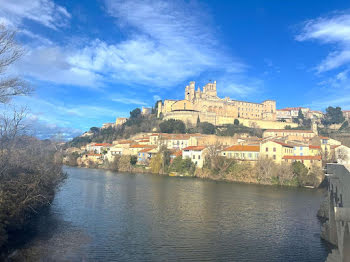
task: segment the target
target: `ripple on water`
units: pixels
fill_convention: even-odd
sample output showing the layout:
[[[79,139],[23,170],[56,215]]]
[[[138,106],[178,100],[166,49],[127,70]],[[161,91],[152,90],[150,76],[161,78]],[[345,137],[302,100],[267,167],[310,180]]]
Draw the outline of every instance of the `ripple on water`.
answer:
[[[207,181],[196,179],[184,179],[146,175],[118,174],[101,170],[67,168],[69,177],[62,189],[58,194],[52,206],[49,218],[44,222],[40,222],[38,227],[42,229],[34,239],[23,248],[19,254],[27,257],[29,261],[177,261],[182,260],[197,261],[324,261],[327,255],[326,245],[319,238],[320,226],[316,216],[322,194],[316,191],[301,189],[285,189],[261,186]]]

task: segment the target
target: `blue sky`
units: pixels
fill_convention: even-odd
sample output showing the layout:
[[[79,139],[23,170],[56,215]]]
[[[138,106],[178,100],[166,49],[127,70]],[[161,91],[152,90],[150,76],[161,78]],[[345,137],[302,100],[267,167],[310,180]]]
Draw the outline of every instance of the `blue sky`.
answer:
[[[106,122],[113,122],[117,116],[126,117],[134,107],[151,106],[159,99],[183,99],[184,88],[190,80],[202,87],[208,80],[216,80],[219,96],[258,102],[268,99],[276,99],[278,108],[290,106],[307,106],[313,109],[323,110],[329,105],[350,109],[350,1],[327,1],[275,0],[209,1],[93,0],[86,1],[52,0],[0,0],[0,22],[18,31],[18,40],[26,50],[25,56],[9,69],[9,73],[22,76],[37,90],[32,96],[16,98],[12,103],[30,108],[29,120],[37,127],[37,135],[44,137],[60,132],[68,138]]]

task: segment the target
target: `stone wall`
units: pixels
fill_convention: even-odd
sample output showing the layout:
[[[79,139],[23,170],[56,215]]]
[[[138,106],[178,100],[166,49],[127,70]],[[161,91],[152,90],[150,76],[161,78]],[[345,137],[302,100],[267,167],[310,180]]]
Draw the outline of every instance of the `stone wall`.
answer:
[[[288,123],[275,121],[265,120],[256,120],[250,119],[238,118],[227,116],[218,116],[214,113],[210,112],[186,111],[175,111],[164,114],[164,120],[173,119],[180,120],[184,122],[187,127],[192,127],[196,125],[199,116],[201,122],[208,122],[213,124],[217,126],[228,124],[234,124],[234,119],[238,119],[240,123],[244,125],[244,126],[253,127],[264,129],[284,129],[286,125],[290,125],[292,127],[297,127],[298,125],[294,123]]]

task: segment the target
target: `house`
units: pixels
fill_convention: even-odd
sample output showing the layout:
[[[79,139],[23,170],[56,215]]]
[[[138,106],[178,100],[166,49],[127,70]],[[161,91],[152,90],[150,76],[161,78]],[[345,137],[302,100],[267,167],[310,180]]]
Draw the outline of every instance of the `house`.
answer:
[[[150,115],[152,112],[152,108],[150,108],[142,106],[141,114],[144,115]]]
[[[260,146],[258,145],[234,145],[224,149],[221,153],[222,156],[229,158],[231,158],[242,161],[257,161],[259,158],[260,150]]]
[[[305,117],[309,119],[316,120],[320,120],[324,118],[324,116],[323,112],[319,111],[310,110],[306,115]]]
[[[105,143],[96,143],[94,144],[89,147],[91,149],[87,151],[93,152],[97,154],[100,154],[109,150],[109,149],[112,145],[113,144]]]
[[[104,123],[101,128],[102,129],[106,129],[110,127],[115,127],[115,123]]]
[[[113,161],[116,156],[129,155],[131,155],[131,150],[130,152],[129,147],[125,147],[122,145],[113,145],[113,146],[109,148],[109,149],[105,155],[105,159],[106,159],[111,162],[112,161]]]
[[[158,151],[157,147],[148,147],[150,148],[145,148],[141,150],[138,152],[138,156],[137,160],[139,164],[144,165],[148,164],[152,157],[158,153]]]
[[[115,126],[120,126],[124,124],[128,119],[129,118],[118,117],[120,118],[116,118]]]
[[[129,150],[130,150],[130,154],[133,155],[137,156],[139,152],[140,151],[146,148],[154,148],[157,146],[149,145],[145,145],[137,144],[133,144],[135,145],[130,145]]]
[[[296,156],[303,156],[310,155],[310,145],[306,144],[295,143],[291,143],[292,146],[293,144],[293,155]]]
[[[274,137],[278,138],[279,137],[285,137],[289,139],[290,140],[296,140],[301,141],[310,139],[316,136],[316,134],[311,130],[301,130],[283,129],[267,129],[263,134],[263,138]]]
[[[321,155],[321,146],[317,145],[309,145],[309,155],[314,155],[312,156]]]
[[[182,158],[184,159],[186,158],[190,158],[192,162],[196,164],[197,167],[202,168],[204,163],[205,156],[207,153],[208,152],[206,147],[204,146],[190,146],[188,147],[187,147],[182,150]]]
[[[282,157],[283,161],[287,163],[292,163],[297,161],[303,163],[306,167],[310,169],[311,167],[311,166],[315,165],[321,168],[322,166],[322,160],[321,156],[300,156],[286,155]]]
[[[293,155],[293,149],[294,149],[293,145],[288,144],[284,142],[275,140],[266,140],[261,143],[260,150],[260,156],[262,157],[269,158],[273,159],[276,163],[281,163],[284,155]]]
[[[301,110],[301,112],[302,112],[304,116],[306,116],[310,110],[309,108],[299,107],[289,107],[281,110],[285,110],[289,111],[292,118],[297,118],[299,113],[299,110]]]
[[[343,115],[346,120],[350,120],[350,110],[343,110],[342,113],[343,111]]]
[[[276,110],[276,117],[277,121],[292,122],[292,118],[291,111],[287,109],[279,109],[281,110]]]

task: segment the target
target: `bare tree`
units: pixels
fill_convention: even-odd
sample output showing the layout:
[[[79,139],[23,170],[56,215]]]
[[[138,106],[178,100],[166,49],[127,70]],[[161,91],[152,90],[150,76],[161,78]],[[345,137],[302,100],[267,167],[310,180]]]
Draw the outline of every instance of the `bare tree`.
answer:
[[[345,148],[338,148],[340,149],[336,149],[336,158],[337,162],[342,163],[347,162],[349,160],[349,156]]]
[[[260,157],[257,162],[255,166],[256,170],[257,179],[259,183],[268,184],[270,183],[271,179],[274,175],[276,170],[276,165],[272,159],[268,158]]]
[[[18,77],[14,76],[10,76],[6,75],[7,68],[18,60],[24,53],[23,48],[15,41],[16,32],[12,30],[7,28],[3,25],[0,24],[0,103],[5,103],[9,101],[13,96],[29,94],[32,90],[27,83]]]

